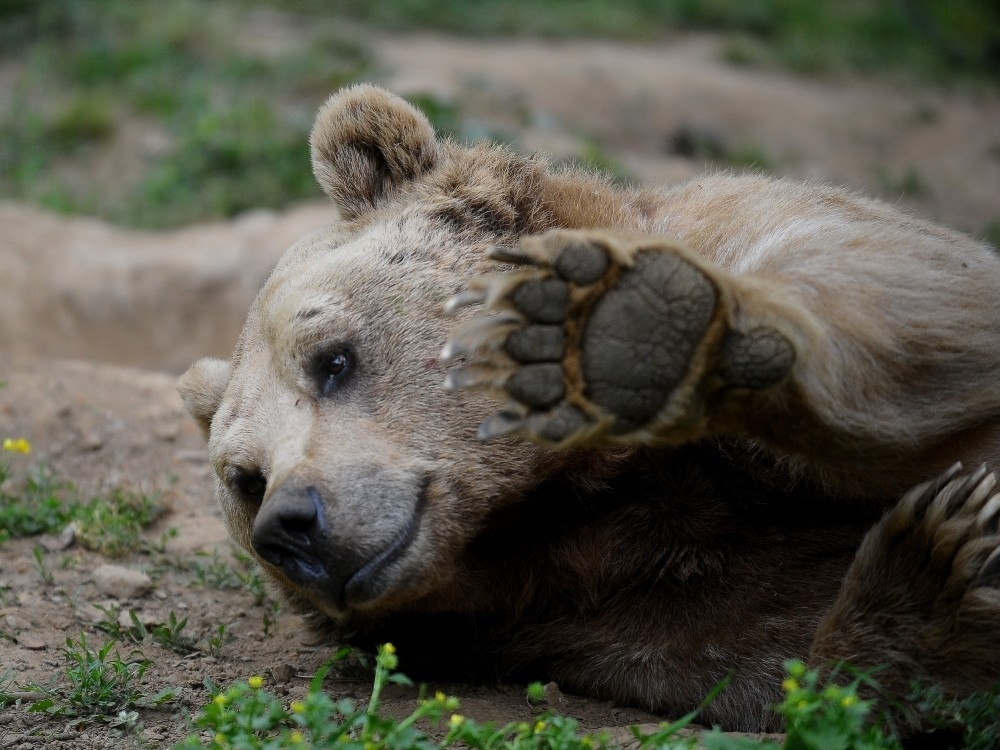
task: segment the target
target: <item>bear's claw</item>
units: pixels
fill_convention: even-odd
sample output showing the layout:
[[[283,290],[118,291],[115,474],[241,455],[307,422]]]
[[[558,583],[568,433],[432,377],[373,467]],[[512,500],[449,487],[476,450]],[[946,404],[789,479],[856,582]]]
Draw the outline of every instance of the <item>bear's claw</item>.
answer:
[[[811,659],[818,663],[847,660],[860,667],[890,663],[878,677],[883,686],[905,690],[914,679],[938,684],[959,667],[974,689],[989,690],[1000,675],[1000,653],[989,646],[1000,609],[1000,534],[1000,498],[997,475],[983,466],[963,477],[961,464],[956,464],[935,480],[914,488],[869,532],[846,579],[839,598],[818,631]],[[920,653],[906,653],[903,646],[919,644]],[[923,675],[913,672],[917,663],[927,670]],[[887,649],[895,654],[890,660]]]

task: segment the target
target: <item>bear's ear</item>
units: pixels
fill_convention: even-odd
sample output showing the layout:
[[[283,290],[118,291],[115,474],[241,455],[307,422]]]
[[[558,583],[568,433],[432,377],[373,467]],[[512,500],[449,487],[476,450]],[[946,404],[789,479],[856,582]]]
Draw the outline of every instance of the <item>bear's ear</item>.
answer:
[[[230,378],[231,368],[230,362],[214,358],[203,358],[194,363],[178,380],[178,390],[187,410],[196,420],[207,438],[209,434],[212,419],[217,411]]]
[[[372,85],[363,84],[344,89],[333,95],[319,111],[310,138],[313,172],[321,187],[338,205],[344,218],[351,219],[371,210],[398,189],[434,168],[438,160],[438,145],[433,128],[423,114],[404,100]]]

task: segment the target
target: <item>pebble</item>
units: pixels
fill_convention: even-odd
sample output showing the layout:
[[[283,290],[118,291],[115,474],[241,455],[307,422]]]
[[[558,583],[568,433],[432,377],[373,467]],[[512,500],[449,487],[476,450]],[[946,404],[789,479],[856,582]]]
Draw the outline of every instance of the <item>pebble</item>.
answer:
[[[140,597],[150,591],[153,585],[151,579],[144,573],[116,565],[107,564],[99,567],[93,571],[92,577],[97,588],[102,594],[120,599],[132,599]]]
[[[277,666],[271,670],[271,675],[275,682],[275,683],[282,684],[288,683],[296,676],[296,668],[288,663]]]
[[[45,642],[30,636],[19,636],[17,640],[20,645],[29,650],[42,650],[46,649],[47,645]]]
[[[44,549],[49,552],[64,551],[74,544],[76,528],[73,524],[68,524],[57,537],[48,533],[39,538],[39,542]]]
[[[543,686],[544,696],[544,700],[550,705],[558,705],[564,703],[563,695],[557,683],[553,682],[549,682]]]

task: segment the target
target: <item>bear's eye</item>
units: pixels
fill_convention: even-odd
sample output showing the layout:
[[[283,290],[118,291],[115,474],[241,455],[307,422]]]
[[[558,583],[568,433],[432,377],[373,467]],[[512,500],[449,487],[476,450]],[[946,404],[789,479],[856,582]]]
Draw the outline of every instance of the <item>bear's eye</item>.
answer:
[[[257,502],[263,498],[267,485],[266,479],[260,471],[236,466],[230,466],[225,469],[224,475],[226,484],[236,493]]]
[[[339,347],[319,353],[314,359],[311,370],[321,396],[328,396],[344,383],[353,366],[353,358],[351,350],[346,347]]]

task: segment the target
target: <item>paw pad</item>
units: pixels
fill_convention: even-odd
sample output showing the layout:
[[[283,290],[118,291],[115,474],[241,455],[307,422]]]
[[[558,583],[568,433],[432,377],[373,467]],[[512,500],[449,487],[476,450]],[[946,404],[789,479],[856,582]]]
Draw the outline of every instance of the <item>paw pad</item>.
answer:
[[[485,423],[480,435],[516,434],[548,445],[570,445],[601,436],[628,441],[653,432],[661,436],[703,410],[697,385],[710,368],[729,386],[761,389],[780,381],[790,370],[795,354],[786,338],[769,329],[727,334],[717,283],[686,250],[652,239],[638,239],[597,232],[556,231],[526,239],[516,248],[493,249],[489,257],[518,266],[512,271],[474,280],[469,290],[450,300],[447,311],[481,303],[494,314],[474,319],[458,328],[442,353],[444,360],[467,354],[469,362],[451,373],[446,383],[451,388],[485,388],[507,401],[505,409]]]

